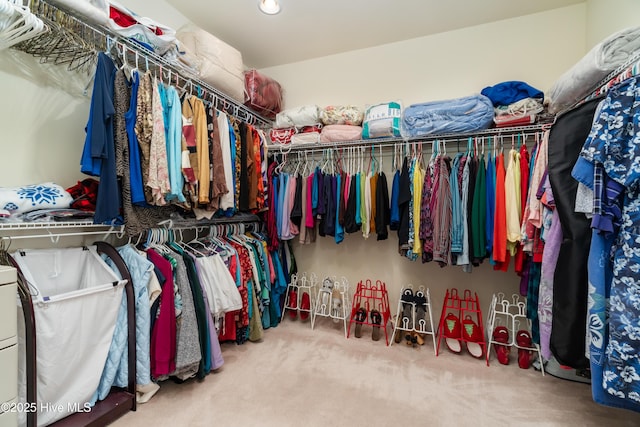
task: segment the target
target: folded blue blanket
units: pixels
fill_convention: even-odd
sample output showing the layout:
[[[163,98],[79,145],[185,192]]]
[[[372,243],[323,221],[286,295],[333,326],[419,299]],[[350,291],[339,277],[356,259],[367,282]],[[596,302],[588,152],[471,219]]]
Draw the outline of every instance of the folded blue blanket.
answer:
[[[481,94],[487,96],[492,102],[495,107],[509,105],[526,98],[538,98],[542,101],[544,100],[544,96],[543,92],[521,81],[506,81],[493,86],[485,87],[481,92]]]
[[[440,134],[471,132],[486,129],[492,124],[494,113],[493,105],[490,99],[483,95],[478,94],[471,96],[449,100],[431,102],[411,105],[405,109],[403,116],[403,134],[407,137],[416,137]]]

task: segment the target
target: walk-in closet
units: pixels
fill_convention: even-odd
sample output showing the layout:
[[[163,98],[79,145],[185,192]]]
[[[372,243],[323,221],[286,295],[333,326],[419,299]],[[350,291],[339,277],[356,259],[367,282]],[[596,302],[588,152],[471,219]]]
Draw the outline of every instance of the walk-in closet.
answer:
[[[252,0],[204,2],[197,0],[0,0],[0,133],[0,427],[81,426],[282,426],[307,425],[640,426],[640,300],[639,205],[640,5],[631,0],[409,2]]]

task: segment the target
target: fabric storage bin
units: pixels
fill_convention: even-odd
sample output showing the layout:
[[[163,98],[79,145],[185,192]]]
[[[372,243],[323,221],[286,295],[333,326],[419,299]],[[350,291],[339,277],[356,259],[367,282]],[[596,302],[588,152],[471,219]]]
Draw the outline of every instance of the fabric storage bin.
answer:
[[[351,105],[347,105],[345,106],[328,106],[323,109],[321,113],[321,120],[324,125],[348,125],[361,126],[364,116],[364,112],[358,107]]]
[[[38,411],[38,425],[48,425],[70,414],[74,403],[81,408],[87,403],[98,386],[112,340],[117,315],[123,296],[123,287],[126,281],[120,280],[98,254],[95,246],[79,248],[22,250],[12,255],[31,290],[36,324],[37,368],[37,401],[53,405],[62,411]],[[19,382],[20,398],[25,399],[22,390],[26,390],[25,379],[26,368],[24,358],[19,358]],[[19,342],[25,338],[24,322],[19,320],[18,334]]]
[[[273,120],[282,109],[283,101],[283,93],[281,85],[275,80],[255,70],[249,70],[244,73],[245,90],[248,97],[245,105],[267,118]]]
[[[285,110],[277,114],[276,117],[274,127],[279,128],[297,127],[312,126],[320,123],[320,118],[321,108],[316,105],[307,105]]]
[[[244,66],[241,53],[237,50],[204,30],[190,24],[179,29],[176,35],[181,44],[180,47],[186,57],[183,61],[195,68],[199,78],[239,102],[245,103]]]
[[[342,125],[328,125],[324,126],[320,134],[320,142],[326,143],[329,142],[353,141],[362,139],[362,126]]]

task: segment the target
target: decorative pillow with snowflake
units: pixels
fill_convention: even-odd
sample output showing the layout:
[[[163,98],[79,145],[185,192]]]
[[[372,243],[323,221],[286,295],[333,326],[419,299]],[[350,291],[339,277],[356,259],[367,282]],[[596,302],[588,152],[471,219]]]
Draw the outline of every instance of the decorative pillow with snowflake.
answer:
[[[0,187],[0,209],[8,211],[13,215],[31,211],[36,209],[61,208],[68,208],[73,200],[72,196],[62,187],[54,183],[49,182],[45,183],[13,188]]]

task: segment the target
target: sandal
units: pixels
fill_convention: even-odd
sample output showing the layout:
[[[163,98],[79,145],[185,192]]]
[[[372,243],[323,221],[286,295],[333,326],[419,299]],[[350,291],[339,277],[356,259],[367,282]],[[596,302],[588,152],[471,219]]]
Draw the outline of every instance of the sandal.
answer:
[[[412,288],[406,288],[403,292],[401,297],[402,307],[402,314],[400,318],[400,324],[403,329],[413,329],[413,308],[415,299]]]
[[[295,289],[291,289],[290,293],[289,294],[289,313],[291,320],[296,320],[298,312],[297,307],[297,293]]]
[[[529,332],[525,330],[519,330],[516,335],[516,342],[518,346],[518,364],[521,369],[527,369],[530,367],[531,361],[532,350],[529,349],[533,347],[531,336]]]
[[[509,334],[508,329],[504,326],[497,326],[494,330],[492,337],[495,344],[494,348],[495,348],[497,358],[499,362],[504,365],[508,365],[511,347],[508,345],[509,341]]]
[[[482,358],[484,353],[482,343],[484,343],[484,339],[479,327],[472,319],[470,315],[466,315],[462,323],[463,323],[462,331],[464,340],[465,340],[468,352],[474,357],[478,358]]]
[[[462,349],[460,341],[461,337],[461,326],[459,318],[454,314],[450,312],[445,318],[443,329],[443,334],[445,338],[445,344],[449,350],[455,353],[460,353]]]
[[[355,314],[354,319],[356,323],[355,328],[355,337],[357,338],[361,338],[362,334],[362,324],[366,321],[367,317],[367,310],[361,307],[357,309]]]
[[[342,297],[340,291],[335,287],[332,292],[332,297],[331,299],[332,303],[332,307],[331,316],[334,322],[339,322],[340,318],[345,317],[341,314],[342,304]]]
[[[309,317],[310,311],[310,298],[308,293],[304,292],[302,295],[301,299],[300,310],[300,318],[302,321],[306,321]]]
[[[380,340],[380,326],[382,322],[382,317],[381,313],[377,310],[376,311],[375,309],[371,311],[371,321],[373,325],[372,338],[375,342],[376,341]]]
[[[415,306],[415,322],[414,329],[424,332],[426,331],[426,307],[427,301],[423,291],[419,290],[416,294],[414,298]]]

